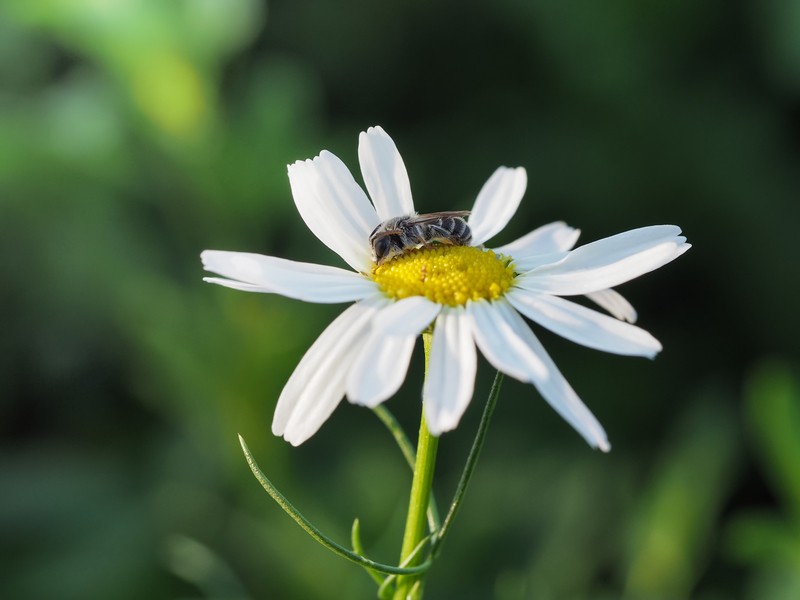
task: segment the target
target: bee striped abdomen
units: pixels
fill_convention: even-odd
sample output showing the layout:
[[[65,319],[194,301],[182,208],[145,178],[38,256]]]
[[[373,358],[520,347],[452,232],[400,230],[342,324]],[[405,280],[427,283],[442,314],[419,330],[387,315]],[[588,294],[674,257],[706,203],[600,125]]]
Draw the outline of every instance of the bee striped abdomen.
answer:
[[[418,225],[420,238],[425,240],[425,244],[440,243],[448,245],[466,245],[471,239],[471,233],[467,224],[463,219],[455,217],[449,217],[427,226]]]

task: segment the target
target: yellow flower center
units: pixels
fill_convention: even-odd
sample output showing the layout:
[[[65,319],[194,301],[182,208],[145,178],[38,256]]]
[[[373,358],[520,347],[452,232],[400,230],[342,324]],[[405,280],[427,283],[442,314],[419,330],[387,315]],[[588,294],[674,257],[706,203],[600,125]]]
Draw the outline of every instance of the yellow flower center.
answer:
[[[499,298],[510,288],[514,278],[514,268],[511,260],[490,250],[466,246],[446,246],[442,245],[408,251],[374,268],[372,276],[386,294],[396,300],[414,296],[423,296],[436,303],[454,306],[463,305],[469,300],[487,299],[492,300]]]

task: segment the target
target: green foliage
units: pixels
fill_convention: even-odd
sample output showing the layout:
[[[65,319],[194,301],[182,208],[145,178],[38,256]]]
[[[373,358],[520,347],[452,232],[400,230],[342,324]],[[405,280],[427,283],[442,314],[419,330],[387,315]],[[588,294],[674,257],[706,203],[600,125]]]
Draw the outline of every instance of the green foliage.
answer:
[[[626,581],[626,595],[631,598],[690,598],[693,589],[705,570],[717,520],[731,491],[732,476],[739,458],[736,422],[726,398],[713,392],[706,392],[695,397],[677,425],[677,429],[661,450],[661,455],[652,470],[652,481],[643,488],[640,502],[631,516],[632,527]]]
[[[733,520],[729,528],[730,554],[753,570],[750,586],[752,598],[792,598],[800,594],[800,470],[798,464],[800,453],[800,382],[796,373],[780,361],[766,360],[751,373],[746,390],[745,405],[755,457],[769,486],[779,503],[779,511],[763,507],[751,508]]]
[[[610,455],[593,454],[529,387],[507,380],[470,488],[426,588],[430,598],[787,598],[800,595],[800,415],[795,225],[800,222],[798,107],[800,15],[795,2],[521,2],[257,2],[253,0],[8,0],[0,5],[0,368],[0,597],[21,600],[47,598],[290,598],[371,597],[375,585],[361,569],[331,556],[296,528],[253,481],[235,438],[241,432],[269,477],[323,530],[344,541],[356,516],[367,556],[396,565],[411,476],[390,436],[370,412],[344,404],[312,440],[295,450],[269,433],[275,400],[300,356],[339,309],[203,285],[198,254],[206,248],[252,251],[329,264],[342,263],[309,234],[293,206],[284,165],[328,148],[355,169],[357,132],[379,123],[394,137],[407,163],[417,204],[422,211],[463,209],[498,164],[526,166],[530,183],[521,209],[499,244],[556,218],[582,228],[586,241],[644,224],[681,224],[695,248],[675,264],[622,289],[666,350],[654,363],[604,355],[541,335],[568,379],[607,428],[614,448]],[[441,503],[451,497],[480,416],[477,401],[459,429],[440,440],[435,491]],[[408,382],[389,406],[407,430],[416,430],[422,367],[417,355]],[[482,364],[476,398],[486,398],[493,371]]]

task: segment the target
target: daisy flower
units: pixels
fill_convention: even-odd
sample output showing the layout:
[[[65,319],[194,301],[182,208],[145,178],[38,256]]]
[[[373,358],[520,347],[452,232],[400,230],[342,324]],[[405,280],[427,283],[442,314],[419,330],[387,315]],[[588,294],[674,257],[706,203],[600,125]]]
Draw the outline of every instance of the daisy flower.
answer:
[[[560,222],[545,225],[504,246],[489,250],[483,245],[504,228],[516,212],[527,185],[525,169],[499,167],[481,189],[467,219],[472,236],[470,245],[435,245],[411,249],[376,266],[368,239],[377,226],[394,217],[416,214],[407,171],[393,140],[378,126],[360,134],[358,156],[368,197],[339,158],[324,150],[314,159],[296,162],[288,167],[291,190],[299,213],[311,231],[350,266],[352,270],[242,252],[206,250],[200,255],[205,269],[222,276],[204,280],[243,291],[273,293],[318,304],[354,302],[327,327],[302,358],[279,397],[272,426],[273,433],[298,446],[318,430],[344,397],[356,404],[373,408],[395,394],[404,380],[417,336],[433,324],[429,369],[423,390],[424,410],[429,429],[434,436],[455,428],[473,396],[478,348],[490,364],[507,375],[534,385],[544,399],[595,448],[610,450],[604,429],[570,386],[527,323],[526,318],[578,344],[615,354],[654,357],[662,347],[651,334],[634,325],[636,314],[631,305],[612,288],[673,261],[690,247],[677,226],[665,225],[635,229],[575,248],[580,231]],[[599,312],[564,297],[584,295],[609,314]]]

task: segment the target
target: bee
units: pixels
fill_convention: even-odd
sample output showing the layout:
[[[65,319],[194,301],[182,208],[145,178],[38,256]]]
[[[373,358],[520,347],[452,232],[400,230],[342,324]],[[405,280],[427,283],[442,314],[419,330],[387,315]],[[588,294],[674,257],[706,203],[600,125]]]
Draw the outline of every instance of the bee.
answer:
[[[447,245],[468,245],[473,237],[465,218],[471,211],[447,211],[418,215],[409,215],[391,218],[378,225],[369,236],[373,259],[377,265],[402,254],[409,250],[438,244]]]

